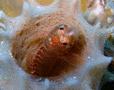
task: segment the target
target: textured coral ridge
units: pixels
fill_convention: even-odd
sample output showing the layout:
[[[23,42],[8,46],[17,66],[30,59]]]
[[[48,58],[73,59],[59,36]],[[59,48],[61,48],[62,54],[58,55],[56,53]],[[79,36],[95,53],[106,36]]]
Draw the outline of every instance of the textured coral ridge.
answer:
[[[63,13],[60,11],[54,13],[45,15],[35,18],[31,20],[20,30],[19,30],[13,38],[12,47],[12,54],[13,56],[16,60],[17,64],[25,70],[25,71],[34,76],[49,77],[51,77],[65,74],[72,71],[73,69],[78,70],[80,66],[81,66],[84,64],[85,60],[85,55],[87,47],[86,39],[85,34],[82,28],[79,23],[75,20],[72,15],[68,15]],[[65,38],[67,42],[64,42],[65,40],[61,41],[60,40],[62,35],[61,34],[59,35],[58,33],[61,28]],[[60,28],[59,29],[60,25],[62,25],[65,27]]]

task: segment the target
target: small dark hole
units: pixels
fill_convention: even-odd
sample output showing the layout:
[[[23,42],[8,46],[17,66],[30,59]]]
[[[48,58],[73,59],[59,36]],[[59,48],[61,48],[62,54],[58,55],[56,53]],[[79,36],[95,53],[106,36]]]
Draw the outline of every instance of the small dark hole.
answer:
[[[64,30],[63,26],[62,28],[61,26],[60,30]]]
[[[63,43],[63,45],[67,45],[67,43]]]
[[[40,26],[40,23],[36,23],[36,26]]]

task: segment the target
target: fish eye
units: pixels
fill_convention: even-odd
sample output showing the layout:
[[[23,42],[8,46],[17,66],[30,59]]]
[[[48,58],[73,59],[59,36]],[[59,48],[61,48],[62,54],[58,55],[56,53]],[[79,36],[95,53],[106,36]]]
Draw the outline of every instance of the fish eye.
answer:
[[[66,25],[63,24],[59,25],[59,30],[64,30],[65,26]]]

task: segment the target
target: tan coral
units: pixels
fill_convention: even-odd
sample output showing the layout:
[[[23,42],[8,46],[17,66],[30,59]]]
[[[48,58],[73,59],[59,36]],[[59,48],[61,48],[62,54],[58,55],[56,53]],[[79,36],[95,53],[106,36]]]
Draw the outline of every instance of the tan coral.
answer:
[[[72,15],[73,11],[70,15],[68,12],[68,14],[63,12],[64,8],[53,13],[44,15],[40,17],[35,18],[31,20],[20,30],[19,30],[13,38],[12,43],[12,54],[16,61],[18,65],[24,69],[24,70],[30,74],[35,76],[46,77],[50,77],[57,76],[65,74],[74,70],[78,70],[84,63],[85,61],[85,57],[87,53],[87,44],[86,37],[84,31],[84,30],[76,20],[73,14]]]

